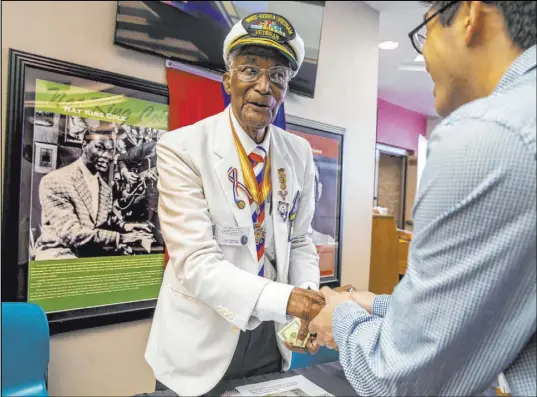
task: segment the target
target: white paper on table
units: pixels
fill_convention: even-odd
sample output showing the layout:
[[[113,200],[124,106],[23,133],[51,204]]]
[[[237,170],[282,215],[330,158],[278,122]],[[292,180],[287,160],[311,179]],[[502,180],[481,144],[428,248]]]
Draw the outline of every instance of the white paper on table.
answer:
[[[330,396],[334,396],[318,386],[301,375],[295,376],[248,385],[237,387],[236,389],[242,396]]]

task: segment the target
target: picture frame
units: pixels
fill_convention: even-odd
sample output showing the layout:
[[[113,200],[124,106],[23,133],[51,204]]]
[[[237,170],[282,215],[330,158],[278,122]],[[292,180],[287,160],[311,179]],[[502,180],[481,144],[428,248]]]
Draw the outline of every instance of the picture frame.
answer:
[[[338,127],[290,115],[286,115],[286,130],[305,139],[309,142],[313,152],[315,172],[315,198],[316,206],[312,224],[312,238],[319,255],[321,278],[321,285],[333,288],[341,285],[341,266],[342,204],[343,156],[345,128]]]
[[[152,148],[168,126],[168,89],[165,85],[15,50],[9,48],[9,64],[2,216],[2,301],[34,302],[43,307],[48,317],[51,334],[153,317],[164,268],[164,244],[161,239],[156,208],[156,177],[152,150],[138,151],[142,157],[136,157],[128,144]],[[143,181],[144,190],[126,183],[129,175],[137,182]],[[127,223],[138,234],[127,237]],[[73,122],[73,117],[85,117],[85,123]],[[137,161],[148,166],[146,170],[136,168]]]
[[[34,172],[43,174],[47,174],[57,169],[57,146],[52,144],[39,142],[34,142]]]

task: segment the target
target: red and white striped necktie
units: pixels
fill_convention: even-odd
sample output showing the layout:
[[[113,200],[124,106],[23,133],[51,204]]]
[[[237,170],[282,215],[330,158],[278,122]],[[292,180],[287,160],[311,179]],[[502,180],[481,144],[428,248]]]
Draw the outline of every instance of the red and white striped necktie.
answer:
[[[259,204],[250,198],[250,204],[252,211],[252,220],[254,228],[257,256],[259,267],[258,275],[262,277],[264,276],[264,253],[265,231],[264,225],[265,213],[265,200]],[[262,186],[261,185],[266,167],[265,168],[266,151],[261,146],[257,146],[254,151],[250,153],[248,157],[251,163],[252,167],[258,186]]]

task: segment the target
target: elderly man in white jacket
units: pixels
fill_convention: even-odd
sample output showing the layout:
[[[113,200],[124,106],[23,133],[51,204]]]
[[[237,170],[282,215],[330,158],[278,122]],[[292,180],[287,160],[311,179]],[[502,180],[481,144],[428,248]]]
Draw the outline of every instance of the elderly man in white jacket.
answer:
[[[312,150],[306,141],[271,124],[287,94],[289,81],[296,73],[304,59],[304,43],[287,19],[276,14],[262,13],[248,16],[234,26],[225,40],[223,51],[228,70],[224,75],[224,88],[231,97],[231,105],[221,113],[164,135],[157,146],[158,187],[160,196],[159,211],[162,231],[169,255],[146,352],[146,358],[157,379],[157,388],[165,395],[202,395],[208,393],[223,379],[264,374],[289,369],[292,347],[281,343],[275,333],[293,316],[303,319],[301,338],[306,338],[308,324],[325,303],[318,292],[320,275],[317,253],[311,239],[311,223],[314,211],[314,168]],[[304,351],[316,352],[318,348],[313,337],[309,337]]]

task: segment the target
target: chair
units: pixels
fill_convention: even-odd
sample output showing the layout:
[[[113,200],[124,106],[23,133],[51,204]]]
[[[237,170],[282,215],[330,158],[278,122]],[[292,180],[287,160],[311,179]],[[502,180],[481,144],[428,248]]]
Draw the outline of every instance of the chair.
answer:
[[[50,338],[48,321],[44,311],[40,306],[29,303],[2,302],[2,329],[1,356],[2,368],[2,396],[48,396],[46,380],[46,376],[50,355]]]
[[[290,369],[294,369],[308,367],[315,365],[339,360],[339,352],[327,348],[323,346],[319,350],[315,355],[307,354],[293,353],[292,358],[291,365]]]

